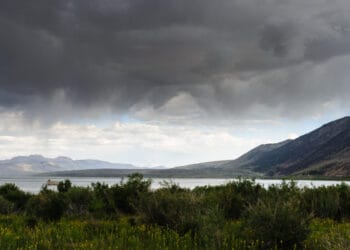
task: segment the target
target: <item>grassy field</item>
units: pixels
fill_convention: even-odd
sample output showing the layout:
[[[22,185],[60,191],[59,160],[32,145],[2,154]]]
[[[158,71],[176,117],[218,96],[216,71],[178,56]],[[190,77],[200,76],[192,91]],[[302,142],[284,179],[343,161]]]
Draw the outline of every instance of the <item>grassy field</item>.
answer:
[[[33,228],[29,227],[24,217],[16,216],[2,216],[0,219],[0,243],[1,249],[117,249],[212,249],[264,249],[264,242],[257,241],[249,242],[239,236],[240,221],[237,221],[223,224],[221,231],[205,239],[190,234],[180,235],[173,230],[157,226],[152,226],[143,224],[137,225],[131,225],[126,218],[115,220],[64,220],[57,222],[46,223],[41,222]],[[320,220],[316,219],[311,222],[311,231],[309,236],[303,243],[301,247],[305,249],[350,249],[350,224],[337,222],[327,219]],[[291,248],[300,249],[296,246]]]

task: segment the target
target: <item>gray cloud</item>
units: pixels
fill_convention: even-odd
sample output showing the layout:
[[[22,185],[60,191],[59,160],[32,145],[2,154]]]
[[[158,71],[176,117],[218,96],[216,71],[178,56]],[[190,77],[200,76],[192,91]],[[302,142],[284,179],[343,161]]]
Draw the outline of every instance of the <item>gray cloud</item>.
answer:
[[[246,115],[265,117],[280,115],[290,117],[299,116],[301,107],[306,115],[319,112],[320,106],[335,102],[348,108],[349,102],[344,93],[350,91],[350,86],[345,82],[349,77],[348,69],[344,65],[350,64],[350,3],[345,0],[311,0],[306,2],[302,0],[285,1],[269,0],[181,0],[175,1],[153,0],[79,0],[46,1],[2,0],[0,6],[0,107],[21,110],[29,117],[42,118],[46,120],[65,119],[78,114],[94,115],[105,110],[120,113],[142,114],[141,119],[166,119],[173,114],[182,116],[188,113],[183,105],[174,105],[174,101],[185,100],[203,119],[236,117]],[[168,112],[167,116],[161,113]]]

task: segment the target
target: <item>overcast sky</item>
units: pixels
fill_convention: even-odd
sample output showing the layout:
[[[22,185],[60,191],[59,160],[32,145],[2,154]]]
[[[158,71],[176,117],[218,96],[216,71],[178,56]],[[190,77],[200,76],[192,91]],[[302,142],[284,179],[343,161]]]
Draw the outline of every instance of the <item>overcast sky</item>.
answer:
[[[345,0],[116,0],[0,0],[0,158],[5,159],[16,155],[39,154],[52,157],[62,155],[76,159],[94,158],[116,162],[126,162],[144,166],[163,165],[172,166],[204,161],[232,159],[259,144],[294,138],[329,121],[349,114],[350,102],[350,2]]]

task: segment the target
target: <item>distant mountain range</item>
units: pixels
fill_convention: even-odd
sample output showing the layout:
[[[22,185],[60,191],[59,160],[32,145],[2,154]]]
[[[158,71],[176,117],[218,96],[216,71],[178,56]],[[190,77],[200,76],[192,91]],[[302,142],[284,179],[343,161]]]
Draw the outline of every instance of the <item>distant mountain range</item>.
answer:
[[[148,177],[233,177],[241,176],[260,177],[305,176],[350,177],[350,117],[344,117],[344,118],[331,122],[294,140],[288,140],[277,143],[260,145],[235,160],[229,160],[201,163],[189,165],[168,169],[143,169],[127,164],[117,164],[93,160],[74,161],[68,158],[62,157],[51,159],[39,156],[19,157],[13,158],[12,160],[0,162],[0,168],[9,170],[11,169],[32,172],[51,172],[43,175],[66,176],[125,176],[134,172],[139,172]]]
[[[76,170],[89,169],[99,168],[104,169],[138,169],[138,167],[130,164],[116,163],[112,163],[104,161],[87,159],[88,160],[73,160],[67,157],[46,158],[40,155],[32,155],[28,156],[20,156],[7,160],[0,160],[0,170],[2,176],[14,176],[26,174],[31,174],[47,172],[58,171]]]

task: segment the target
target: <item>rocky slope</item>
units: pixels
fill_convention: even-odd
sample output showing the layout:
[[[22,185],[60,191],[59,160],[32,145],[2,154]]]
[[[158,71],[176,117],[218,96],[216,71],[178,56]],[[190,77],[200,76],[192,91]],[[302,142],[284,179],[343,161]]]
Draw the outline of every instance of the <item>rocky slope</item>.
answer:
[[[317,129],[294,140],[289,140],[274,144],[261,145],[252,150],[235,160],[227,161],[197,164],[181,167],[179,169],[189,169],[210,168],[231,170],[233,172],[244,172],[244,171],[261,174],[268,176],[306,175],[343,176],[350,176],[350,117],[344,117],[344,118],[331,122]]]

